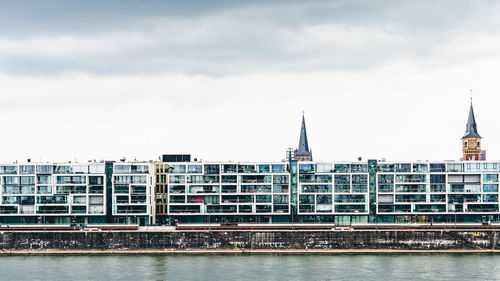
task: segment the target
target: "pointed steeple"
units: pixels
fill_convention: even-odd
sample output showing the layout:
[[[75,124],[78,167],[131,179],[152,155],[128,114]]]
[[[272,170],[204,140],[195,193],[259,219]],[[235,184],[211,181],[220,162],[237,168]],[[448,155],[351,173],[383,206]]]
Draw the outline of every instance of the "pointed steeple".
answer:
[[[312,152],[310,151],[307,136],[304,113],[302,117],[302,122],[300,136],[298,149],[295,151],[295,155],[297,159],[297,160],[308,161],[312,161]]]
[[[481,137],[478,133],[477,129],[477,125],[475,119],[473,107],[472,103],[472,99],[471,98],[470,112],[469,110],[468,123],[467,121],[465,136],[464,134],[463,138],[481,138]]]

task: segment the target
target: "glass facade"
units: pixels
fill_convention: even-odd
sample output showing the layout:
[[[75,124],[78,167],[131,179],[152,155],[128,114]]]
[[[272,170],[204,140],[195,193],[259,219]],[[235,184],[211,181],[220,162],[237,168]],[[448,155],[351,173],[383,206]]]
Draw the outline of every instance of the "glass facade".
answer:
[[[336,223],[340,224],[387,222],[452,222],[456,214],[459,221],[475,222],[485,220],[500,221],[499,203],[500,163],[484,161],[449,162],[391,162],[372,160],[364,162],[319,162],[290,160],[289,162],[257,163],[175,162],[127,162],[42,164],[32,163],[0,165],[0,222],[51,223],[97,223],[140,224],[205,223],[209,220],[219,223]]]
[[[191,179],[198,180],[197,176],[190,174],[185,164],[159,165],[153,165],[153,163],[122,163],[113,163],[112,186],[112,207],[113,223],[118,223],[146,225],[154,224],[156,214],[155,210],[162,211],[162,206],[166,205],[166,198],[163,197],[167,191],[166,189],[167,173],[171,173],[172,182],[176,182],[180,184],[186,183],[186,177]],[[160,184],[155,186],[155,180]]]
[[[41,224],[43,223],[74,224],[104,223],[106,214],[105,202],[106,190],[104,164],[99,163],[79,164],[30,164],[0,165],[0,222]]]
[[[278,163],[200,163],[187,165],[197,165],[196,173],[204,172],[196,176],[189,176],[189,168],[186,172],[164,175],[168,188],[167,198],[168,206],[162,214],[182,222],[195,222],[185,217],[198,218],[198,222],[207,222],[206,216],[213,216],[212,221],[222,222],[230,217],[237,222],[335,222],[340,224],[377,222],[399,222],[406,221],[423,222],[438,221],[449,222],[455,213],[463,215],[463,220],[475,220],[483,215],[490,219],[498,220],[500,213],[496,213],[499,208],[499,163],[481,162],[380,162],[376,160],[370,160],[366,162],[341,163],[293,161]]]

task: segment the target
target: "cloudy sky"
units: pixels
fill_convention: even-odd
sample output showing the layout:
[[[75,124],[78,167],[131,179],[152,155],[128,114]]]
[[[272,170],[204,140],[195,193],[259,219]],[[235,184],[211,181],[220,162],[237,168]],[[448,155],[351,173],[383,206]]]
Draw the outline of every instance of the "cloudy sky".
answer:
[[[310,144],[316,160],[334,161],[351,161],[358,157],[394,160],[429,160],[458,159],[470,104],[469,93],[472,88],[479,133],[483,136],[489,159],[500,159],[499,103],[500,99],[500,1],[266,1],[136,1],[0,0],[0,78],[1,162],[27,159],[50,161],[132,158],[143,160],[156,159],[160,153],[190,153],[204,160],[265,161],[282,160],[286,147],[296,147],[298,143],[301,115],[305,111]]]

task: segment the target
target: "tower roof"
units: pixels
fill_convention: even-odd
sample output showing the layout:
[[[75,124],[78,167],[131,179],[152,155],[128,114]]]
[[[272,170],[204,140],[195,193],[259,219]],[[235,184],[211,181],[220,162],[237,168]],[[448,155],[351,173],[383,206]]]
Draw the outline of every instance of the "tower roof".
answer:
[[[475,120],[474,112],[472,102],[471,103],[468,119],[466,127],[466,131],[464,136],[462,137],[465,138],[480,138],[482,137],[478,134],[476,121]]]
[[[305,118],[303,114],[302,123],[300,137],[298,149],[297,148],[296,155],[299,156],[310,156],[311,154],[309,148],[307,136],[305,121]]]

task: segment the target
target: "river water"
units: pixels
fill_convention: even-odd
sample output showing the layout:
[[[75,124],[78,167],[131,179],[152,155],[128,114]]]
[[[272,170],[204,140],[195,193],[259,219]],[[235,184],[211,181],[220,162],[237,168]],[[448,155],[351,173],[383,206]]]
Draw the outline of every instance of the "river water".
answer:
[[[488,254],[339,254],[329,255],[323,254],[313,255],[188,255],[86,255],[18,256],[0,256],[0,280],[166,280],[385,280],[500,280],[500,255]]]

